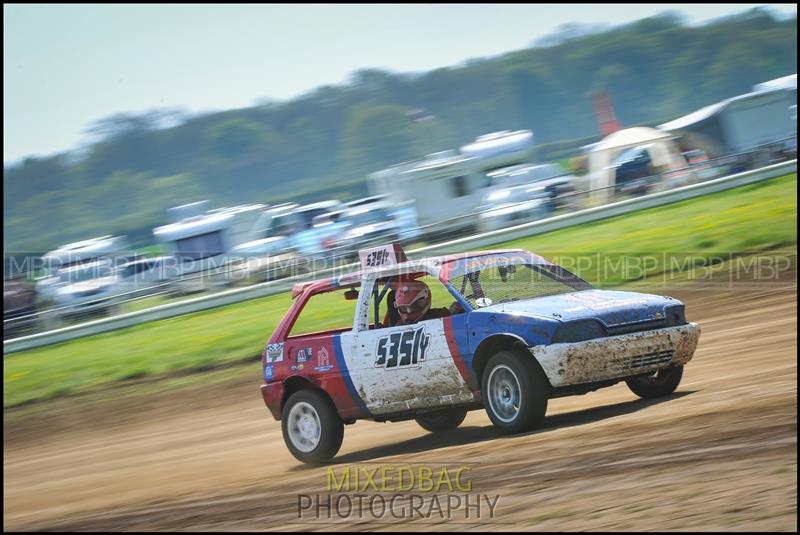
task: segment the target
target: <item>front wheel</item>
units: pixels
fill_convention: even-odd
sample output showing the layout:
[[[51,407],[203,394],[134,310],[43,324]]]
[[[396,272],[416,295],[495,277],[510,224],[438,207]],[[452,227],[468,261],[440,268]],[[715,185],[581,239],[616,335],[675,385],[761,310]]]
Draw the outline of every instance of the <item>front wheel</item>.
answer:
[[[546,412],[548,402],[549,384],[532,356],[509,351],[501,351],[491,357],[482,375],[482,397],[485,409],[492,422],[501,432],[509,434],[524,432],[537,427],[542,421]]]
[[[676,366],[670,368],[662,369],[650,375],[641,375],[627,379],[626,382],[631,391],[640,397],[646,399],[660,397],[674,392],[682,379],[683,366]]]
[[[432,433],[439,433],[449,431],[458,427],[464,420],[467,413],[467,409],[447,409],[449,410],[438,411],[420,415],[415,420],[424,429]]]
[[[299,460],[305,463],[312,464],[324,463],[332,459],[336,454],[341,446],[344,426],[329,398],[314,390],[300,390],[289,397],[282,411],[282,428],[284,440],[291,453]]]

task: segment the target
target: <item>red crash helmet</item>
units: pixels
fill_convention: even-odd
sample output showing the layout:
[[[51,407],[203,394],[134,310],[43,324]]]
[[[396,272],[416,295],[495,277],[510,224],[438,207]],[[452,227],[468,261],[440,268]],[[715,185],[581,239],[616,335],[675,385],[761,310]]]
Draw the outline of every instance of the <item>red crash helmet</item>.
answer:
[[[423,315],[427,313],[431,305],[431,295],[429,287],[423,282],[415,281],[397,283],[395,294],[395,305],[403,323],[413,323],[419,320]]]

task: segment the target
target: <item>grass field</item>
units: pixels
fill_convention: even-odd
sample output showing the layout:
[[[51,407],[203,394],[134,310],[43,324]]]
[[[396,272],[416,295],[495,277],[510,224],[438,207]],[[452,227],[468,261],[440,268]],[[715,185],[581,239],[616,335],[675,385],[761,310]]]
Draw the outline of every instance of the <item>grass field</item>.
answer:
[[[700,198],[498,245],[496,247],[519,247],[532,250],[571,269],[590,282],[601,287],[617,287],[649,277],[669,275],[677,280],[687,268],[713,259],[777,249],[796,251],[797,198],[797,174],[792,175]],[[4,359],[4,407],[8,408],[135,379],[162,378],[207,371],[257,359],[265,341],[291,304],[289,294],[282,294],[194,314],[141,325],[118,331],[10,355]],[[314,316],[322,327],[352,318],[352,303],[341,300],[341,307],[334,304]],[[625,257],[626,263],[620,266],[613,259]]]

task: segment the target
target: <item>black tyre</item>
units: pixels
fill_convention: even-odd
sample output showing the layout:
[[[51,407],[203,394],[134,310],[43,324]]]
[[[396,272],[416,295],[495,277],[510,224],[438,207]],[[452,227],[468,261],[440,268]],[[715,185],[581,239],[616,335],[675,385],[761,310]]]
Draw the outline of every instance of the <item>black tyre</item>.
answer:
[[[312,464],[324,463],[332,459],[340,449],[343,438],[344,425],[329,398],[318,391],[306,389],[296,392],[289,397],[282,411],[282,429],[284,441],[292,454],[299,460],[305,463]]]
[[[481,380],[483,404],[490,419],[501,432],[509,434],[527,431],[537,427],[542,421],[546,412],[550,387],[543,373],[532,356],[509,351],[501,351],[491,357],[482,374]]]
[[[419,416],[415,420],[422,428],[432,433],[439,433],[449,431],[458,427],[464,420],[468,410],[455,408],[427,413]]]
[[[638,376],[627,379],[626,382],[631,391],[642,398],[648,399],[667,395],[675,391],[682,378],[683,366],[677,366],[659,370],[654,374]]]

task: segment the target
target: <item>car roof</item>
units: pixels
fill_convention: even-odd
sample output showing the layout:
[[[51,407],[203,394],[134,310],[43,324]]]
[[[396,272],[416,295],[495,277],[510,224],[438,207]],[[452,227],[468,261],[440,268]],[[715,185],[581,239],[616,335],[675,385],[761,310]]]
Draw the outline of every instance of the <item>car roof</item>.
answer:
[[[296,212],[302,212],[310,210],[319,209],[331,209],[340,207],[344,204],[337,200],[327,200],[301,206],[297,208]]]
[[[173,258],[165,254],[165,256],[151,257],[142,257],[130,260],[124,263],[122,267],[127,266],[146,263],[153,263],[162,262]]]
[[[547,170],[554,169],[563,172],[562,166],[557,163],[538,163],[536,164],[518,164],[498,169],[487,174],[494,177],[498,177],[508,175],[512,175],[527,174],[532,171]]]
[[[388,198],[388,194],[381,194],[357,199],[347,202],[346,205],[348,207],[352,207],[363,206],[381,202]]]
[[[113,267],[113,262],[109,259],[100,259],[82,263],[70,265],[59,268],[58,272],[61,274],[67,274],[91,270],[101,268],[109,268]]]
[[[367,213],[378,210],[387,210],[391,208],[390,204],[386,202],[375,202],[370,204],[354,206],[355,207],[350,207],[345,210],[346,216],[350,217]]]

